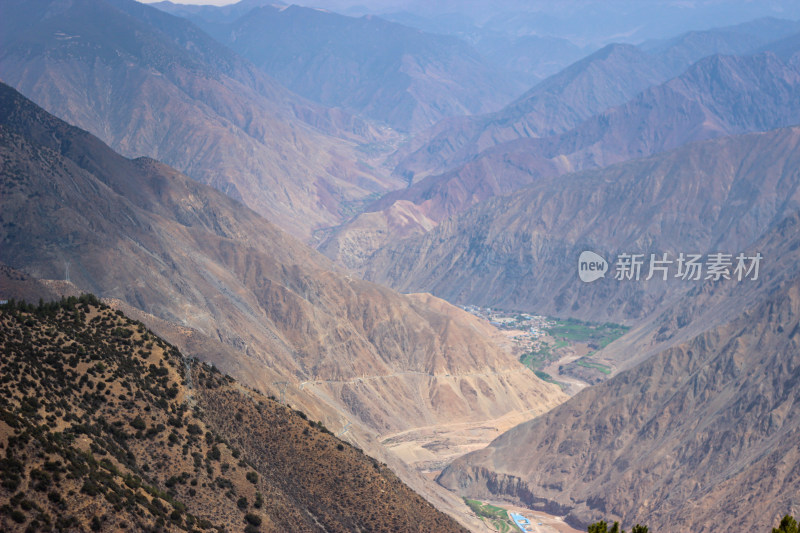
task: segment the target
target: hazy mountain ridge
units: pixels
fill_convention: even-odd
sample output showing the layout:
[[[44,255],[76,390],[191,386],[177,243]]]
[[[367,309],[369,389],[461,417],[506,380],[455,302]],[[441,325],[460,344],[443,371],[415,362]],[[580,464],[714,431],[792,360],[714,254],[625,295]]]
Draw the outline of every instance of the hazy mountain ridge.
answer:
[[[800,22],[768,18],[726,28],[690,32],[666,41],[635,46],[628,44],[610,44],[567,67],[538,84],[500,111],[486,115],[445,121],[416,136],[393,157],[399,163],[396,171],[404,175],[417,174],[427,175],[445,170],[464,162],[491,147],[517,138],[552,136],[563,133],[589,118],[610,108],[624,103],[646,89],[679,75],[689,66],[705,57],[713,55],[743,55],[761,50],[764,46],[800,31]]]
[[[530,86],[560,71],[567,66],[578,60],[590,51],[573,43],[566,39],[556,37],[531,35],[508,39],[499,38],[497,42],[489,36],[478,39],[473,46],[488,60],[517,75]]]
[[[92,131],[125,155],[156,157],[242,201],[295,234],[308,239],[313,228],[330,225],[344,218],[344,205],[396,185],[367,164],[368,156],[355,150],[357,143],[385,140],[387,134],[340,111],[330,111],[297,97],[186,21],[129,0],[77,0],[71,4],[12,2],[5,11],[0,71],[4,79],[54,113]],[[323,132],[334,133],[350,140],[337,139]]]
[[[388,193],[368,207],[367,211],[381,211],[401,200],[415,204],[419,219],[439,222],[493,196],[509,194],[525,186],[554,179],[569,172],[600,167],[673,149],[689,142],[751,131],[762,131],[800,123],[800,63],[783,61],[770,52],[748,57],[712,56],[699,61],[679,77],[646,90],[625,104],[601,113],[561,135],[534,139],[520,139],[493,146],[459,168],[437,176],[429,176],[404,189]],[[347,242],[361,239],[353,221],[339,228],[329,237],[329,241],[344,241],[346,244],[326,243],[321,248],[329,253],[348,250]],[[330,255],[351,268],[365,270],[372,249],[357,256]],[[372,242],[374,249],[397,241],[389,231]]]
[[[529,87],[555,73],[594,50],[597,46],[577,44],[560,36],[550,35],[508,33],[501,29],[480,27],[467,15],[462,12],[454,12],[428,16],[404,10],[390,12],[384,11],[374,13],[382,18],[434,34],[454,36],[466,42],[490,63],[510,73]],[[350,11],[350,15],[358,14]]]
[[[486,149],[520,138],[535,138],[561,134],[601,111],[623,103],[645,89],[668,79],[671,72],[656,59],[632,45],[612,44],[580,60],[536,85],[503,109],[494,113],[472,117],[460,117],[445,121],[414,137],[392,157],[398,161],[395,172],[405,176],[423,177],[450,169],[474,158]]]
[[[646,4],[635,0],[618,0],[595,4],[581,0],[567,0],[555,3],[542,0],[503,0],[489,4],[478,1],[442,1],[433,3],[422,0],[410,2],[406,0],[372,1],[368,6],[356,0],[316,0],[302,3],[351,14],[375,14],[405,11],[413,13],[417,19],[427,23],[441,21],[440,31],[462,31],[471,24],[486,32],[499,33],[506,35],[538,35],[568,38],[581,43],[595,43],[598,47],[623,39],[627,42],[640,42],[646,39],[667,39],[691,29],[700,29],[745,23],[754,19],[772,16],[796,19],[800,18],[800,7],[790,0],[782,0],[778,2],[758,3],[747,0],[733,0],[723,3],[703,0],[689,4],[663,0],[655,0]]]
[[[673,38],[660,41],[641,43],[640,48],[652,54],[657,54],[676,68],[682,68],[710,55],[745,55],[758,52],[772,43],[800,32],[800,21],[796,21],[771,17],[765,17],[732,26],[700,31],[690,31]]]
[[[464,42],[454,37],[430,34],[372,16],[356,18],[292,5],[288,7],[265,6],[253,9],[233,22],[215,22],[210,14],[193,19],[219,40],[238,52],[296,93],[328,106],[340,107],[404,131],[415,131],[429,126],[446,117],[494,111],[507,103],[524,90],[524,86],[509,73],[503,71],[483,59]]]

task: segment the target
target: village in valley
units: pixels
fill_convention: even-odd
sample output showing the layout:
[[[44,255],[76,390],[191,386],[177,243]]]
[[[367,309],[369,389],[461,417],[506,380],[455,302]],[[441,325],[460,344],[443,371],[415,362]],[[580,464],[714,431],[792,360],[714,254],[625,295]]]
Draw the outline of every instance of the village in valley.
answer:
[[[535,351],[541,348],[543,344],[543,337],[547,336],[547,331],[557,325],[557,320],[545,316],[522,313],[505,312],[487,307],[483,308],[475,305],[462,306],[464,310],[478,317],[488,321],[499,329],[519,333],[514,338],[527,349]]]
[[[594,354],[621,336],[629,329],[625,326],[611,323],[590,323],[570,318],[566,319],[466,304],[462,309],[490,323],[511,342],[513,353],[541,379],[558,385],[569,394],[574,394],[587,385],[601,381],[611,374],[613,368],[593,358]]]

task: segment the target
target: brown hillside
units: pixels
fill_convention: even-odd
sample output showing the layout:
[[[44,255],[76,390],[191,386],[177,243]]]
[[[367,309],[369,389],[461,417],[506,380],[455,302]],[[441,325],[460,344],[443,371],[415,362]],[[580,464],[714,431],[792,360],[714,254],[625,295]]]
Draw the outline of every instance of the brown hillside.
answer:
[[[800,459],[797,445],[800,433],[797,387],[800,371],[800,282],[797,271],[800,218],[796,213],[782,221],[757,245],[775,261],[764,273],[765,284],[748,289],[727,283],[707,283],[663,312],[662,336],[671,339],[672,346],[643,359],[636,357],[644,348],[633,343],[630,367],[599,386],[588,388],[547,414],[520,425],[499,437],[489,447],[458,459],[442,473],[439,482],[467,497],[507,499],[566,515],[571,524],[584,527],[592,521],[614,517],[628,526],[645,522],[655,531],[715,532],[733,530],[767,531],[787,513],[796,514],[800,506]]]
[[[623,104],[600,113],[561,134],[538,138],[523,138],[493,145],[468,158],[465,163],[443,173],[428,176],[406,188],[388,193],[368,207],[366,211],[384,211],[397,201],[414,203],[418,220],[441,222],[495,196],[512,194],[524,187],[551,184],[558,188],[568,181],[564,176],[576,171],[599,168],[672,150],[690,142],[796,125],[800,120],[800,63],[790,60],[785,61],[770,53],[744,57],[714,56],[700,60],[678,77],[644,91]],[[362,270],[370,264],[369,254],[362,251],[360,256],[341,257],[348,247],[325,242],[324,250],[339,261]],[[330,240],[358,241],[360,237],[357,220],[346,224],[331,235]],[[399,233],[389,232],[379,241],[372,239],[370,253],[378,246],[394,247]],[[433,146],[420,152],[435,157],[441,148]],[[367,256],[366,265],[357,260]],[[403,228],[405,236],[411,233],[408,228]]]
[[[71,2],[10,0],[4,3],[0,40],[0,68],[2,79],[52,113],[95,134],[115,150],[129,157],[147,156],[158,159],[244,203],[297,237],[307,240],[314,229],[339,223],[353,206],[366,197],[399,186],[400,181],[384,177],[357,144],[384,141],[386,133],[340,111],[326,109],[300,98],[185,20],[132,0],[78,0]]]
[[[193,339],[211,339],[186,343],[198,356],[212,357],[222,370],[261,390],[277,393],[276,381],[287,381],[289,401],[308,410],[338,432],[353,424],[347,436],[367,449],[366,440],[443,422],[484,424],[510,415],[539,414],[566,398],[557,388],[543,382],[484,334],[474,317],[442,302],[399,295],[392,290],[345,275],[326,260],[243,206],[165,166],[148,159],[128,160],[111,151],[95,138],[52,117],[7,87],[0,91],[0,145],[2,186],[0,218],[0,260],[40,279],[63,278],[65,260],[70,262],[70,278],[76,287],[119,300],[171,324],[194,331]]]
[[[458,531],[462,528],[411,491],[384,466],[334,437],[320,424],[225,377],[212,368],[187,358],[143,327],[87,296],[37,307],[0,309],[0,374],[2,381],[0,439],[4,457],[0,463],[0,524],[4,531],[65,529],[72,530],[196,531],[222,527],[231,531]]]

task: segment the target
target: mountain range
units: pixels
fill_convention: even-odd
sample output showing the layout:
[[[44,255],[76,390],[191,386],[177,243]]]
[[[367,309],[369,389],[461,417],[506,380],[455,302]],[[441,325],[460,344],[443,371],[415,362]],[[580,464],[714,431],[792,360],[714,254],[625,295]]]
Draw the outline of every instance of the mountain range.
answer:
[[[734,25],[764,17],[800,18],[800,8],[790,0],[757,3],[746,0],[731,0],[723,3],[703,0],[690,3],[676,3],[669,0],[654,0],[647,4],[631,0],[616,0],[600,3],[577,0],[567,0],[556,3],[539,0],[505,0],[489,3],[478,0],[427,2],[420,0],[399,0],[375,1],[365,4],[356,0],[307,0],[302,4],[354,15],[373,14],[386,14],[390,16],[404,16],[403,22],[438,33],[453,33],[459,35],[472,32],[499,34],[510,37],[532,35],[563,38],[579,43],[601,47],[612,42],[640,42],[650,39],[668,39],[687,31]]]
[[[646,89],[626,103],[599,113],[562,134],[536,138],[521,138],[493,145],[471,157],[467,162],[444,173],[425,177],[406,188],[389,193],[368,207],[360,217],[371,220],[385,218],[396,202],[403,202],[405,211],[414,213],[414,218],[397,234],[392,227],[360,222],[358,218],[336,229],[319,248],[330,256],[354,269],[363,270],[374,252],[386,243],[397,241],[397,235],[419,235],[443,220],[493,196],[507,194],[527,185],[547,181],[576,170],[600,167],[669,150],[693,141],[752,131],[761,131],[794,124],[800,120],[800,109],[797,105],[800,78],[795,55],[785,54],[781,58],[770,51],[750,56],[711,56],[698,61],[678,77]],[[432,147],[418,150],[434,168],[442,151]],[[371,244],[372,248],[359,247],[359,254],[348,254],[353,242]],[[358,228],[368,227],[366,233]]]
[[[374,253],[360,252],[365,276],[405,291],[428,290],[453,302],[599,321],[615,320],[633,325],[625,336],[593,354],[591,359],[608,365],[611,374],[552,410],[504,433],[487,447],[454,460],[436,480],[466,498],[521,506],[564,516],[571,525],[583,528],[600,519],[620,520],[625,527],[644,522],[657,531],[716,531],[735,528],[767,530],[787,512],[798,510],[796,459],[798,428],[793,390],[797,380],[798,284],[796,264],[799,232],[797,98],[797,38],[792,35],[745,56],[714,55],[697,61],[678,77],[645,89],[624,104],[605,110],[558,135],[493,142],[465,157],[466,163],[438,176],[425,176],[402,192],[391,193],[375,206],[384,208],[397,199],[433,228],[398,241],[387,237]],[[624,253],[677,257],[681,253],[762,255],[762,270],[756,280],[702,280],[691,284],[677,278],[616,280],[614,259]],[[586,284],[578,279],[579,255],[589,249],[610,262],[605,278]],[[427,151],[435,168],[436,147]]]
[[[593,250],[611,261],[621,253],[668,253],[675,260],[679,253],[754,252],[749,248],[770,227],[798,207],[800,131],[796,127],[694,143],[667,153],[538,182],[507,196],[496,197],[438,225],[426,235],[404,240],[379,250],[371,258],[366,277],[392,285],[402,291],[428,290],[451,301],[572,316],[585,319],[630,321],[644,318],[668,301],[692,288],[681,282],[621,283],[613,279],[613,262],[606,278],[590,284],[577,283],[577,259],[583,250]]]
[[[297,96],[185,20],[131,0],[80,0],[66,4],[53,1],[24,2],[13,0],[4,5],[1,36],[0,71],[3,81],[17,88],[51,112],[94,133],[119,152],[130,157],[146,156],[161,160],[244,203],[295,235],[308,240],[313,230],[342,221],[350,208],[366,198],[396,187],[394,180],[370,165],[370,156],[359,145],[385,142],[392,135],[344,112],[323,108]]]
[[[454,37],[430,34],[373,16],[350,17],[322,10],[292,6],[265,6],[250,10],[234,21],[220,21],[220,16],[209,10],[199,11],[190,18],[210,34],[252,62],[294,92],[324,105],[342,108],[406,132],[428,127],[447,117],[495,111],[523,92],[525,87],[510,73],[502,70],[483,58],[466,43]],[[187,9],[162,2],[159,8],[180,13]]]
[[[587,119],[608,109],[625,103],[646,89],[664,82],[682,73],[695,62],[712,55],[747,55],[761,50],[771,44],[800,32],[800,23],[781,19],[761,19],[746,24],[703,31],[689,32],[673,39],[636,46],[617,43],[611,44],[581,59],[537,84],[515,101],[496,113],[472,117],[463,117],[440,123],[437,127],[417,136],[394,156],[399,165],[395,171],[407,176],[412,173],[415,177],[449,169],[474,157],[481,152],[496,145],[521,138],[544,137],[565,133]]]
[[[244,206],[148,157],[130,160],[116,154],[96,138],[47,114],[5,85],[0,96],[0,118],[2,137],[2,262],[41,279],[62,279],[67,264],[71,283],[82,290],[118,300],[151,316],[156,328],[214,362],[223,370],[260,390],[277,392],[274,382],[285,381],[290,401],[337,429],[347,428],[353,440],[371,451],[378,437],[438,424],[459,424],[508,428],[523,414],[542,412],[565,398],[557,388],[541,381],[494,340],[491,330],[471,315],[427,295],[400,295],[386,288],[351,277]]]
[[[568,522],[581,527],[604,517],[622,521],[623,525],[645,522],[656,531],[685,531],[708,532],[740,528],[767,532],[788,510],[798,510],[797,441],[800,432],[795,390],[800,370],[798,344],[800,305],[796,267],[800,219],[797,209],[775,223],[756,244],[766,257],[774,258],[762,273],[767,282],[752,291],[732,283],[708,283],[663,310],[663,315],[683,316],[683,321],[665,325],[660,332],[675,335],[672,344],[601,384],[583,391],[564,404],[503,434],[486,448],[458,459],[444,470],[438,481],[469,498],[513,501],[567,517]],[[680,335],[681,327],[694,331]]]
[[[249,0],[227,6],[146,5],[130,0],[7,0],[0,23],[0,217],[0,445],[0,529],[93,529],[398,530],[503,529],[503,509],[558,515],[581,530],[600,519],[647,524],[655,531],[769,530],[785,513],[798,514],[798,335],[800,331],[800,21],[767,17],[769,6],[732,0],[723,14],[716,2],[638,4],[631,2],[407,2],[405,12],[395,0],[359,7],[346,0],[326,0],[312,8]],[[702,270],[696,279],[686,273],[692,255]],[[625,260],[639,258],[641,271],[627,270]]]

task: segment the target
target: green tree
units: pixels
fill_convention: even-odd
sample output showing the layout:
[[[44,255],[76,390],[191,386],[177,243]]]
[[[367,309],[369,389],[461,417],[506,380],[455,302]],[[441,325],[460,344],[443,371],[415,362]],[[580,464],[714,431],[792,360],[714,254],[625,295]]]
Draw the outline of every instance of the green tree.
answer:
[[[254,526],[260,526],[262,522],[262,521],[261,517],[252,513],[247,513],[244,518],[247,523]]]
[[[800,528],[797,521],[791,516],[787,514],[782,519],[778,528],[773,528],[771,533],[800,533]]]
[[[142,417],[137,415],[130,423],[131,427],[133,427],[133,428],[141,431],[146,429],[146,424]]]
[[[609,533],[608,524],[604,521],[599,521],[595,523],[590,525],[589,525],[587,529],[588,533]]]
[[[587,533],[625,533],[625,530],[621,528],[620,523],[615,521],[610,527],[606,521],[600,521],[588,526]],[[648,533],[649,530],[647,526],[636,524],[633,528],[631,533]]]

